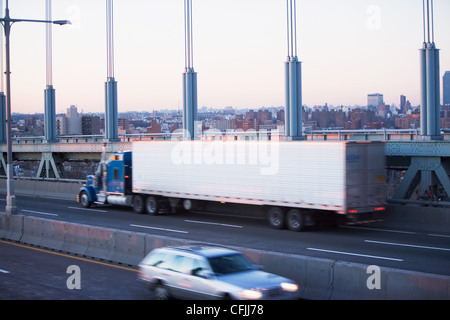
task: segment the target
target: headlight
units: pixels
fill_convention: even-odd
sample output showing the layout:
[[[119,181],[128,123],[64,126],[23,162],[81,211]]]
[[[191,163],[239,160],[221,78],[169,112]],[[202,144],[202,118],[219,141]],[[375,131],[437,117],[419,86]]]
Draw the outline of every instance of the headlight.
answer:
[[[291,292],[296,292],[298,289],[298,285],[294,283],[281,283],[281,286],[283,290]]]
[[[260,291],[252,290],[242,290],[244,291],[239,292],[240,297],[245,298],[243,299],[255,300],[260,299],[262,298],[262,294]]]

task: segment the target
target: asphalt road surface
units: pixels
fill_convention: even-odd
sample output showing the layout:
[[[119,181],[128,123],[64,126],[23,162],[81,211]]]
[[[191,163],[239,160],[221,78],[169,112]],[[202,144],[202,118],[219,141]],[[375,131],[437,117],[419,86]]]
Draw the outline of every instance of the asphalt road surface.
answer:
[[[77,223],[165,236],[196,241],[208,242],[223,245],[303,255],[408,270],[450,276],[450,233],[419,232],[412,228],[392,229],[384,225],[372,224],[357,226],[343,226],[336,228],[321,228],[303,232],[294,232],[286,230],[275,230],[270,228],[265,220],[236,208],[231,214],[226,215],[213,212],[197,212],[186,214],[173,214],[153,216],[136,214],[129,208],[102,206],[85,209],[75,201],[18,196],[17,205],[19,214],[34,216]]]
[[[0,240],[0,300],[129,300],[146,300],[152,298],[150,291],[141,285],[136,279],[137,269],[79,257],[71,255]]]

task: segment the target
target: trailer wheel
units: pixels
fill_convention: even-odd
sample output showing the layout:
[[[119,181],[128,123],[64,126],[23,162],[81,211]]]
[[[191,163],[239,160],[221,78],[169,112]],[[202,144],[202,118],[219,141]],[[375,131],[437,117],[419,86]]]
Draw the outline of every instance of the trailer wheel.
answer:
[[[190,199],[184,199],[182,203],[183,209],[186,211],[191,211],[193,207],[193,201]]]
[[[268,220],[271,227],[275,229],[284,229],[286,225],[286,217],[284,212],[282,208],[278,207],[271,207],[268,212]]]
[[[304,230],[305,226],[305,217],[302,211],[301,211],[297,209],[291,209],[287,212],[286,216],[287,226],[289,230],[295,231],[299,231]]]
[[[157,198],[153,196],[150,196],[146,199],[145,204],[145,208],[147,213],[151,215],[155,215],[158,214],[159,209],[159,205],[158,200]]]
[[[141,214],[143,213],[145,208],[144,205],[144,198],[140,195],[136,195],[133,197],[132,204],[132,205],[134,212]]]

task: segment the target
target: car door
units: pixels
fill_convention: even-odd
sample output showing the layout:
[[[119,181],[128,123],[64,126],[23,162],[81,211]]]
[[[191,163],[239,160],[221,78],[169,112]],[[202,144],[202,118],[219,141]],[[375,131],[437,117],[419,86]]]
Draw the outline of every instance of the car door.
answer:
[[[187,258],[185,266],[187,267],[183,271],[183,276],[182,280],[185,285],[189,288],[191,295],[190,299],[218,299],[217,293],[220,288],[218,288],[216,283],[215,278],[207,262],[201,258],[193,257],[185,257]]]
[[[172,288],[171,292],[174,296],[185,299],[190,299],[191,295],[192,285],[191,280],[186,278],[187,271],[190,267],[191,259],[190,259],[183,255],[175,255],[171,262],[170,266],[168,269],[170,276],[170,285]]]
[[[179,286],[177,286],[177,280],[178,272],[174,270],[174,269],[177,264],[176,260],[177,256],[172,253],[165,252],[165,253],[161,255],[163,257],[154,266],[154,277],[163,281],[163,282],[169,289],[171,295],[175,296],[179,296],[180,292],[179,291]]]

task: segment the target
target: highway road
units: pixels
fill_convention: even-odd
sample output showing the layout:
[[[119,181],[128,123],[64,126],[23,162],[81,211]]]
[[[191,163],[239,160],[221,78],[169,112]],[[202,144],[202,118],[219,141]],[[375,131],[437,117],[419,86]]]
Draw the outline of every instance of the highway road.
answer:
[[[117,317],[117,312],[122,306],[115,304],[119,301],[140,300],[143,304],[126,305],[128,311],[134,312],[138,310],[146,313],[150,317],[157,315],[164,315],[164,317],[191,318],[195,319],[205,316],[205,318],[241,318],[273,319],[282,309],[285,314],[288,306],[293,312],[297,310],[296,301],[271,303],[261,302],[214,302],[197,301],[193,302],[177,301],[147,301],[153,299],[153,293],[136,280],[137,272],[136,268],[86,258],[7,241],[0,240],[0,301],[7,302],[3,304],[10,308],[15,306],[10,301],[75,300],[79,301],[96,300],[106,300],[115,305],[105,304],[97,304],[87,310],[70,308],[56,311],[46,310],[47,313],[61,316],[62,312],[69,312],[77,314],[80,310],[92,317]],[[29,314],[38,312],[43,309],[34,309],[18,310],[22,315],[26,310]],[[209,313],[212,307],[221,312],[216,314]],[[198,314],[199,308],[203,308],[204,314]],[[191,314],[195,306],[197,315]]]
[[[0,240],[0,300],[128,300],[147,300],[152,297],[150,292],[136,280],[136,269],[74,256],[10,242]]]
[[[250,215],[243,216],[244,212],[237,210],[230,216],[211,212],[200,212],[152,216],[136,214],[129,208],[101,206],[85,209],[75,201],[22,196],[17,196],[18,214],[27,215],[77,223],[165,236],[194,241],[206,242],[223,245],[303,255],[378,266],[450,276],[450,233],[419,232],[411,228],[394,229],[382,224],[370,224],[355,226],[342,226],[335,228],[322,228],[300,232],[271,229],[264,219]]]

